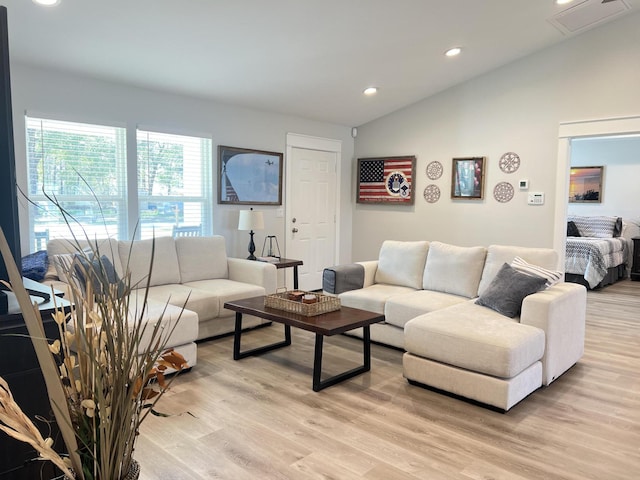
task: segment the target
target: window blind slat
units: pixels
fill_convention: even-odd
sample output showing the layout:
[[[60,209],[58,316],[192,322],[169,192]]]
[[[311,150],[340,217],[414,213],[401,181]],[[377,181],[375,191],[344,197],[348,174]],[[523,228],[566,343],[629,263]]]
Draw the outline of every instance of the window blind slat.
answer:
[[[154,235],[172,235],[174,227],[189,226],[200,226],[202,233],[209,232],[211,196],[209,166],[211,162],[211,139],[205,138],[138,130],[137,135],[138,165],[138,190],[141,233],[142,238],[149,238]]]
[[[30,207],[34,233],[50,238],[70,236],[69,227],[78,236],[103,237],[109,235],[118,236],[126,214],[125,141],[125,128],[26,117],[28,180],[28,196],[37,206]],[[56,199],[70,216],[71,224],[67,225],[60,211],[47,197]]]
[[[31,201],[30,214],[33,247],[38,250],[44,247],[36,239],[61,237],[68,238],[72,231],[77,237],[102,238],[107,236],[124,239],[129,238],[127,227],[127,184],[133,185],[138,192],[138,203],[133,210],[139,212],[139,224],[142,238],[172,234],[175,226],[200,226],[202,234],[211,233],[212,185],[211,171],[212,153],[212,142],[210,138],[137,130],[137,157],[128,161],[136,163],[134,178],[127,178],[126,129],[122,127],[90,124],[26,116],[28,185],[28,196]],[[72,219],[69,226],[60,211],[52,202],[53,197]]]

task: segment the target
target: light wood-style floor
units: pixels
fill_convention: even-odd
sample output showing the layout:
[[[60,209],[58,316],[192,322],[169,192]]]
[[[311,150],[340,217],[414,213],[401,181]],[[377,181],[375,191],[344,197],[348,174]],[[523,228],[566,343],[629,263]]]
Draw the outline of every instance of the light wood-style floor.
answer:
[[[409,385],[402,376],[401,352],[377,345],[372,347],[372,372],[314,394],[311,388],[313,335],[293,328],[293,346],[256,357],[232,361],[232,337],[200,343],[198,367],[177,379],[170,393],[163,398],[159,410],[176,415],[169,418],[150,418],[142,425],[136,455],[142,467],[141,480],[168,479],[361,479],[376,480],[417,479],[512,480],[535,479],[607,480],[640,478],[640,282],[624,281],[589,294],[585,355],[580,362],[548,387],[540,389],[504,415],[441,394]],[[325,339],[325,371],[335,373],[361,362],[361,342],[341,336]],[[247,334],[247,341],[270,342],[282,336],[281,324]]]

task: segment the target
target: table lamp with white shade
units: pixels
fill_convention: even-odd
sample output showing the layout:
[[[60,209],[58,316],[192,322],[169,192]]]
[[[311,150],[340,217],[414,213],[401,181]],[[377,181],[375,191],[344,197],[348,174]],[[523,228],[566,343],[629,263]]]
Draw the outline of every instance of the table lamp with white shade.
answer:
[[[263,212],[259,211],[254,211],[252,207],[250,210],[240,210],[239,214],[238,229],[239,230],[249,231],[250,237],[250,241],[248,247],[249,255],[246,259],[253,260],[257,260],[254,254],[255,250],[254,235],[254,230],[259,230],[264,229],[264,223]]]

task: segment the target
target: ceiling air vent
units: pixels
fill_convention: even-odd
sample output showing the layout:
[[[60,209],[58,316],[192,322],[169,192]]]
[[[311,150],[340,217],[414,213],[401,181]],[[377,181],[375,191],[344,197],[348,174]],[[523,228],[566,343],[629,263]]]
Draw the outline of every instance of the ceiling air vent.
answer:
[[[623,0],[586,0],[565,10],[547,20],[564,34],[572,34],[580,32],[604,23],[630,10],[629,5]]]

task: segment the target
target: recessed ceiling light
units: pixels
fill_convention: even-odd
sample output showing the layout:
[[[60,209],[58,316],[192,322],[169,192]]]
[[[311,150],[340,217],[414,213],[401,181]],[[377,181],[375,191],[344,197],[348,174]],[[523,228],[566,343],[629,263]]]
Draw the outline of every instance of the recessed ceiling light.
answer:
[[[572,2],[575,0],[555,0],[555,3],[558,5],[564,5]]]
[[[462,50],[461,47],[455,47],[451,48],[445,52],[445,56],[449,57],[453,57],[458,55],[460,54]]]
[[[33,0],[33,2],[39,5],[46,6],[53,6],[57,5],[60,1],[61,0]]]
[[[376,94],[378,90],[377,87],[369,87],[363,90],[364,95],[370,96]]]

